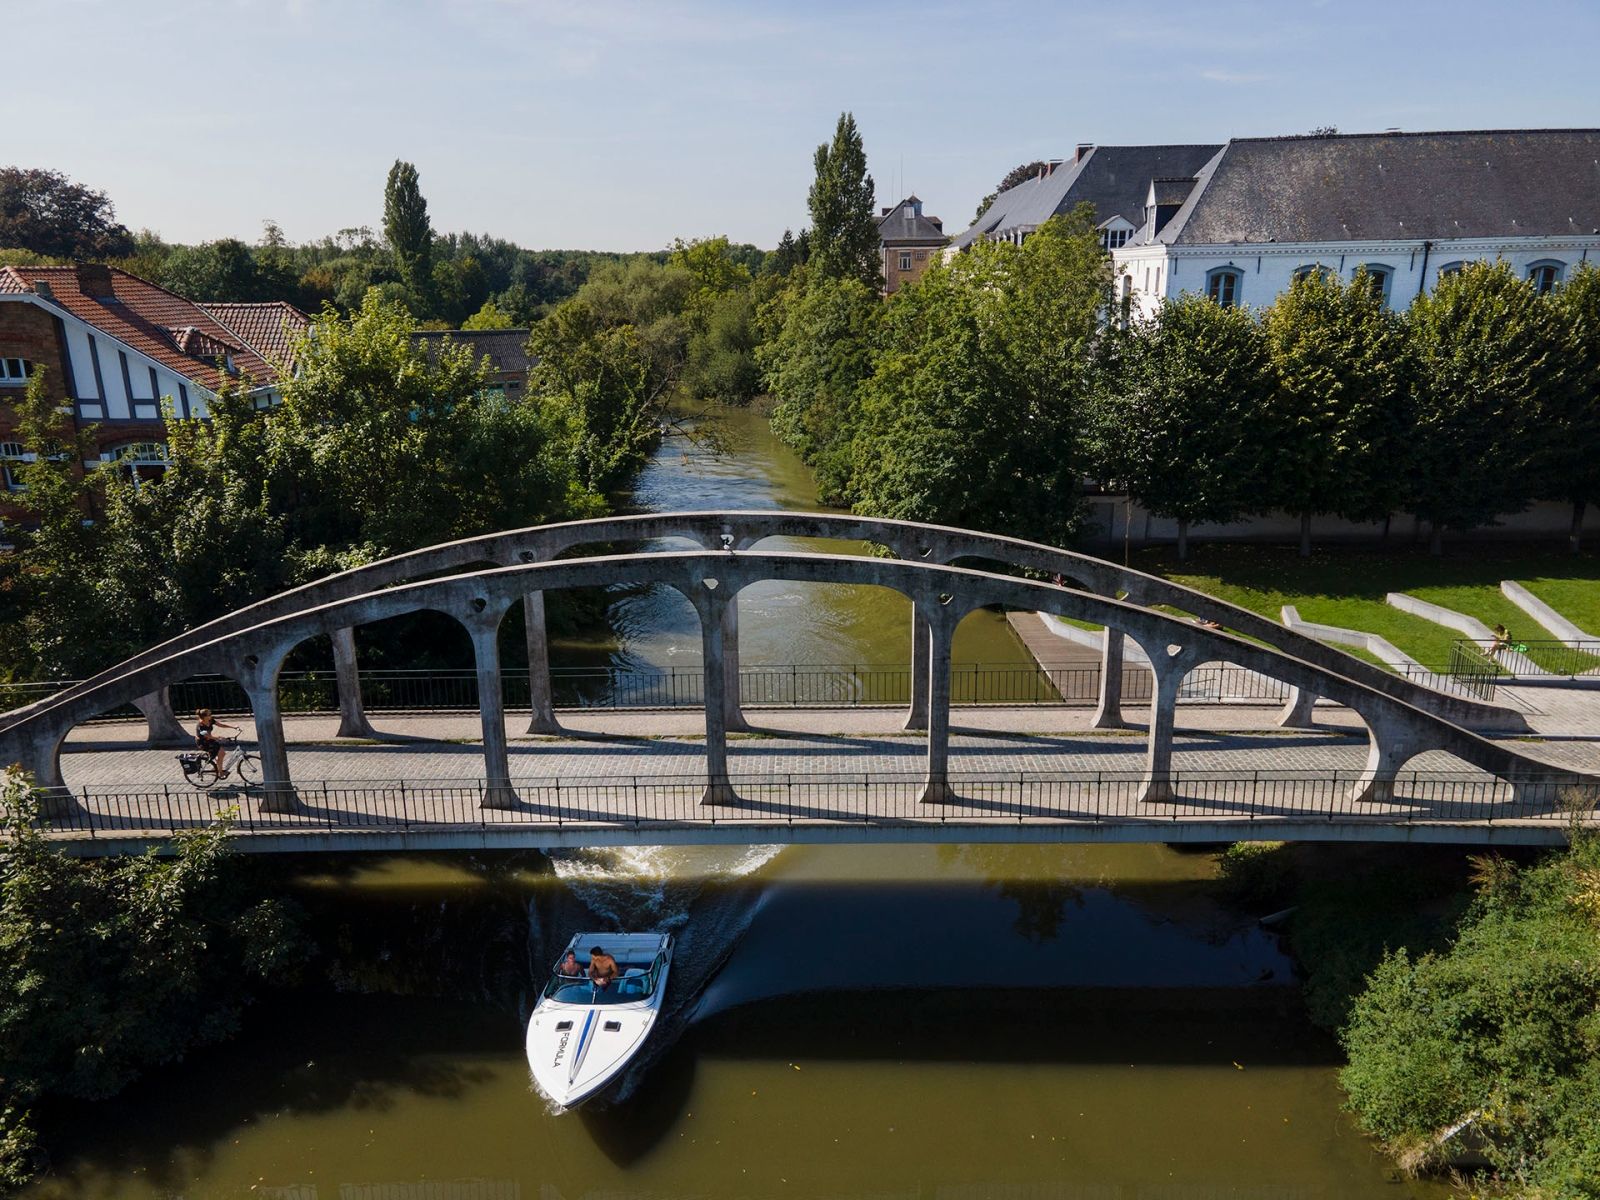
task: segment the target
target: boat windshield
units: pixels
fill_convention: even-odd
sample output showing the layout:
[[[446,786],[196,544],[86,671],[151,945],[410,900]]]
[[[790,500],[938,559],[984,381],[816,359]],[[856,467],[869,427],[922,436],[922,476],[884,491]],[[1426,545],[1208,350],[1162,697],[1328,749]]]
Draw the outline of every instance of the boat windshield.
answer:
[[[598,986],[585,974],[575,975],[563,974],[557,967],[544,992],[544,998],[563,1003],[591,1005],[634,1002],[652,995],[657,985],[662,959],[658,957],[649,963],[618,961],[621,976],[603,987]],[[586,969],[587,963],[579,963]]]

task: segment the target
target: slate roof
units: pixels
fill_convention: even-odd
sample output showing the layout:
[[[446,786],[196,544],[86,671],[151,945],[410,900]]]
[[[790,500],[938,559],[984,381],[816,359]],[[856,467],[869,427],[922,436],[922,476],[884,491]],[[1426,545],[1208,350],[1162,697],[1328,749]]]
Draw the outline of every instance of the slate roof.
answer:
[[[437,348],[446,338],[455,344],[470,346],[475,359],[487,355],[496,374],[510,377],[509,381],[520,383],[532,364],[526,348],[530,332],[528,328],[472,331],[463,330],[419,331],[413,335],[427,347],[431,358],[437,353]]]
[[[880,218],[878,226],[881,243],[887,245],[933,245],[942,246],[949,240],[941,226],[922,214],[920,201],[913,195],[893,206],[888,213]],[[906,205],[911,205],[915,214],[909,222],[905,216]]]
[[[1545,129],[1336,135],[1232,140],[1203,171],[1189,198],[1155,239],[1161,243],[1197,244],[1322,242],[1581,235],[1600,233],[1600,129]]]
[[[37,282],[49,285],[49,302],[209,391],[216,389],[224,377],[216,362],[225,354],[232,356],[236,368],[256,386],[273,383],[280,377],[274,366],[197,304],[123,270],[91,265],[0,267],[0,292],[19,293],[35,292]]]
[[[1018,228],[1029,230],[1085,201],[1093,205],[1100,224],[1120,215],[1136,228],[1145,221],[1144,207],[1152,179],[1192,178],[1222,147],[1218,144],[1198,145],[1094,146],[1075,162],[1063,162],[1042,179],[1037,176],[1001,193],[981,218],[954,239],[953,246],[964,247],[979,238]]]
[[[264,359],[287,371],[293,368],[292,341],[310,325],[310,317],[285,301],[259,303],[208,302],[198,305]]]

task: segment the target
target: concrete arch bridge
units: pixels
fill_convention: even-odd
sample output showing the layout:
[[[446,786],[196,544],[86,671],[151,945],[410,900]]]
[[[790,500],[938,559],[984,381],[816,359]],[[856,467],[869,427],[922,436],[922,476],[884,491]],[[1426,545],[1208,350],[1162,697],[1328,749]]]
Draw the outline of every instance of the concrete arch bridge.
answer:
[[[429,548],[325,578],[203,625],[52,696],[0,715],[0,762],[19,762],[47,789],[49,819],[65,834],[90,832],[103,845],[152,839],[192,819],[166,792],[124,792],[108,812],[63,787],[61,745],[73,727],[132,701],[144,709],[152,737],[178,733],[164,690],[194,675],[216,673],[237,681],[251,700],[263,765],[262,787],[249,796],[248,832],[275,835],[278,849],[313,844],[467,844],[703,840],[867,840],[1100,837],[1170,840],[1284,836],[1463,836],[1471,840],[1551,840],[1588,783],[1479,733],[1523,729],[1521,716],[1499,706],[1405,680],[1215,598],[1093,557],[1014,539],[952,528],[847,516],[776,512],[706,512],[613,518],[516,530]],[[706,738],[699,779],[592,795],[522,784],[511,772],[497,635],[507,611],[524,603],[529,645],[532,732],[555,732],[542,620],[545,592],[623,583],[659,584],[682,592],[701,620]],[[729,769],[728,733],[746,725],[737,697],[739,591],[761,580],[878,586],[907,596],[913,612],[913,696],[905,725],[927,731],[919,778],[879,787],[838,774],[787,783],[776,801],[771,780],[746,786]],[[478,788],[426,813],[386,794],[327,799],[310,781],[292,779],[276,682],[285,658],[307,638],[332,638],[340,682],[341,734],[371,733],[361,706],[352,632],[357,626],[427,609],[453,617],[472,639],[484,759]],[[1125,779],[1008,778],[1003,801],[981,800],[951,767],[950,644],[964,615],[993,604],[1048,613],[1107,627],[1096,728],[1121,725],[1122,642],[1131,638],[1149,660],[1153,683],[1141,762]],[[1231,663],[1289,685],[1282,723],[1308,725],[1313,701],[1322,697],[1357,713],[1369,736],[1364,765],[1346,778],[1293,779],[1258,767],[1247,790],[1238,778],[1184,781],[1173,769],[1175,709],[1184,676],[1206,662]],[[1437,783],[1429,796],[1404,795],[1398,784],[1409,760],[1427,752],[1446,752],[1475,774]],[[761,551],[760,541],[777,536],[863,540],[888,548],[895,558]],[[676,537],[698,548],[564,557],[580,549]],[[1155,610],[1170,605],[1217,625],[1214,629]],[[1021,570],[1061,579],[1059,584],[1018,576]]]

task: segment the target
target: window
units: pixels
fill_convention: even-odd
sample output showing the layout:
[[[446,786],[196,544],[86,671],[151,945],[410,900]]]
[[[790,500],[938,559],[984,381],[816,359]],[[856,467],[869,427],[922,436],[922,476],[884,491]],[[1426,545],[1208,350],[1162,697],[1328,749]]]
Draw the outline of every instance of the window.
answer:
[[[1336,273],[1329,268],[1321,264],[1307,264],[1296,268],[1292,275],[1292,281],[1297,282],[1315,275],[1324,279],[1335,277]]]
[[[1121,277],[1120,296],[1120,319],[1121,327],[1125,329],[1129,327],[1131,316],[1133,281],[1131,275],[1125,274]]]
[[[912,269],[912,253],[909,251],[901,251],[899,254],[899,269],[902,271],[908,271]]]
[[[1101,233],[1100,241],[1103,249],[1112,250],[1123,247],[1128,241],[1131,231],[1124,229],[1105,229]]]
[[[917,250],[915,253],[915,257],[917,261],[924,261],[927,257],[927,251],[923,250]]]
[[[122,444],[102,452],[101,457],[102,462],[111,463],[125,474],[136,485],[143,480],[158,478],[165,471],[169,461],[165,443],[146,441]]]
[[[0,385],[7,386],[24,386],[32,371],[32,366],[24,360],[16,358],[2,358],[0,362]]]
[[[22,444],[14,442],[0,443],[0,483],[6,491],[12,492],[25,490],[25,484],[21,482],[16,470],[21,464],[33,461],[35,456],[26,452]]]
[[[1439,266],[1437,274],[1438,279],[1442,279],[1447,276],[1460,273],[1464,268],[1466,264],[1462,261],[1455,261]]]
[[[1364,277],[1373,291],[1384,304],[1388,306],[1394,269],[1388,265],[1373,263],[1358,264],[1355,278],[1360,279]]]
[[[1206,275],[1206,296],[1221,307],[1233,307],[1239,304],[1239,294],[1242,284],[1242,272],[1234,267],[1215,268]]]
[[[1530,265],[1526,276],[1537,292],[1544,294],[1551,292],[1562,280],[1565,264],[1558,260],[1541,260]]]

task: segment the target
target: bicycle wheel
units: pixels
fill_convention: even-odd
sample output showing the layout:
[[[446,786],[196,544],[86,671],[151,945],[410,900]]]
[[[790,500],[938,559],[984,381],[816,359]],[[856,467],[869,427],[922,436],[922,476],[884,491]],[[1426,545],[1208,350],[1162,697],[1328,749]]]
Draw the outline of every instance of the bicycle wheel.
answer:
[[[187,782],[198,789],[207,790],[214,786],[220,777],[214,763],[210,759],[206,759],[192,769],[183,767],[183,773]]]
[[[252,786],[260,781],[260,767],[259,760],[254,756],[248,753],[241,756],[234,769],[240,781],[246,786]]]

